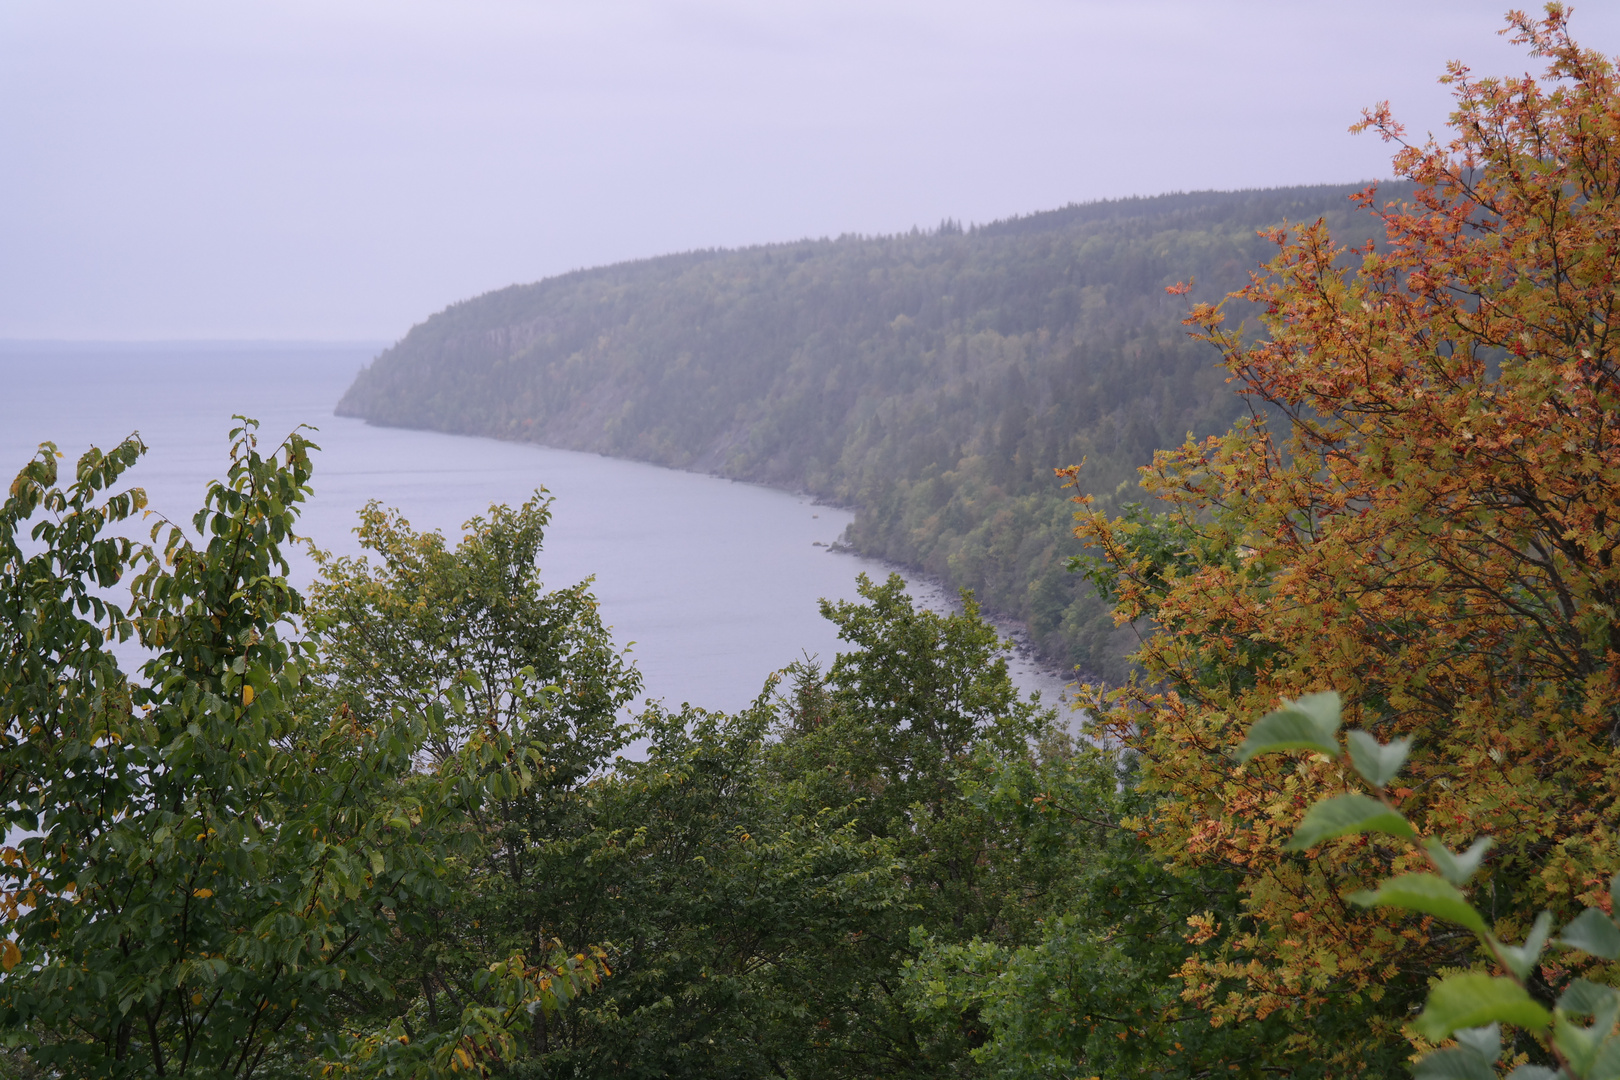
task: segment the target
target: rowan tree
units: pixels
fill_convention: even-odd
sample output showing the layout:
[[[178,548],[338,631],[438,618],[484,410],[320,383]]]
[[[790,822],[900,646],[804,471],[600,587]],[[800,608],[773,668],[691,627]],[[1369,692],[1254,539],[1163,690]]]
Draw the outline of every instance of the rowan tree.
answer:
[[[1278,256],[1227,302],[1195,306],[1189,319],[1258,407],[1229,433],[1158,454],[1142,482],[1164,508],[1111,520],[1082,509],[1077,533],[1103,556],[1090,573],[1113,597],[1119,621],[1149,619],[1158,629],[1138,653],[1144,678],[1091,700],[1103,726],[1141,752],[1147,786],[1162,796],[1142,828],[1159,856],[1183,866],[1222,866],[1241,874],[1244,918],[1194,920],[1189,939],[1201,949],[1182,969],[1183,993],[1219,1024],[1290,1009],[1300,1016],[1360,1007],[1374,1019],[1366,1039],[1389,1046],[1435,965],[1487,964],[1473,937],[1414,917],[1363,914],[1343,897],[1415,858],[1401,845],[1363,836],[1331,840],[1299,855],[1282,849],[1307,805],[1346,783],[1343,766],[1326,758],[1238,764],[1232,755],[1250,718],[1311,690],[1343,690],[1347,720],[1384,738],[1414,736],[1411,764],[1393,797],[1422,834],[1453,843],[1482,831],[1500,838],[1471,894],[1504,937],[1520,933],[1542,906],[1568,917],[1586,903],[1607,906],[1606,882],[1620,864],[1615,817],[1620,729],[1620,455],[1616,276],[1620,261],[1620,89],[1612,62],[1572,41],[1566,8],[1550,3],[1540,19],[1510,12],[1507,33],[1548,66],[1543,77],[1478,78],[1458,62],[1443,77],[1456,97],[1449,142],[1409,143],[1385,103],[1356,125],[1396,143],[1395,172],[1417,183],[1414,202],[1379,206],[1375,188],[1355,198],[1384,219],[1386,241],[1351,250],[1335,245],[1321,222],[1273,232]],[[1253,304],[1263,332],[1227,325],[1230,300]],[[1341,1044],[1337,1069],[1353,1074],[1367,1047]],[[1537,977],[1557,983],[1567,972],[1545,964]]]

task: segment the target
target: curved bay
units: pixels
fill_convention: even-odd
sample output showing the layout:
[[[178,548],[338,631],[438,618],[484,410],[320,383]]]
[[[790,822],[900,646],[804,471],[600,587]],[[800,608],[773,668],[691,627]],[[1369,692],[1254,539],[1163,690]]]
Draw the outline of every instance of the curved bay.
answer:
[[[556,588],[590,577],[617,642],[630,644],[650,697],[732,711],[754,699],[768,674],[808,652],[829,663],[840,643],[817,609],[817,598],[853,599],[857,572],[883,576],[889,566],[827,549],[852,518],[849,511],[814,503],[809,497],[692,473],[526,444],[403,429],[378,428],[332,415],[332,406],[376,348],[356,345],[186,344],[7,344],[0,346],[0,381],[8,404],[0,428],[0,466],[10,477],[45,439],[56,442],[70,461],[92,443],[107,447],[137,429],[151,449],[131,479],[147,489],[153,509],[182,522],[197,510],[205,483],[224,471],[232,413],[255,416],[269,445],[300,424],[316,425],[315,496],[303,514],[303,531],[326,549],[356,554],[355,511],[373,498],[400,509],[417,529],[438,528],[454,539],[462,522],[499,502],[516,503],[542,485],[556,498],[541,562],[545,582]],[[1055,703],[1064,681],[1020,658],[1012,665],[1019,685]],[[917,598],[937,610],[950,602],[937,587],[912,581]],[[307,581],[313,566],[301,555],[294,563],[294,577]]]

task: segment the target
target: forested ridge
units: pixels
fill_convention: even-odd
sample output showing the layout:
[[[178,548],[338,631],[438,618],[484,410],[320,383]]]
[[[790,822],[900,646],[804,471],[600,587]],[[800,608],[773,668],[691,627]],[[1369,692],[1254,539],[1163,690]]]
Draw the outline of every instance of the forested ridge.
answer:
[[[0,1077],[533,1078],[1133,1080],[1620,1080],[1620,335],[1620,75],[1570,39],[1563,7],[1537,17],[1509,15],[1514,40],[1548,63],[1545,79],[1477,79],[1458,66],[1453,142],[1408,146],[1386,106],[1363,124],[1397,143],[1395,171],[1413,183],[1411,203],[1380,213],[1386,244],[1352,252],[1319,221],[1267,234],[1274,255],[1240,295],[1264,331],[1239,329],[1233,305],[1192,300],[1187,323],[1255,408],[1222,430],[1155,455],[1129,505],[1077,470],[1076,571],[1118,619],[1148,627],[1127,683],[1083,687],[1088,739],[1013,690],[1000,637],[968,595],[954,614],[918,609],[898,574],[820,608],[843,642],[835,657],[764,674],[756,702],[732,715],[653,703],[631,716],[641,679],[584,584],[548,590],[541,575],[549,500],[489,508],[452,540],[373,502],[360,515],[361,557],[324,554],[308,591],[290,586],[285,555],[317,476],[318,448],[300,431],[269,449],[245,419],[190,525],[165,518],[133,540],[147,497],[128,482],[145,449],[137,435],[66,468],[49,443],[15,476],[0,517]]]
[[[376,423],[534,441],[805,490],[858,510],[848,543],[859,552],[924,570],[1026,624],[1048,659],[1118,681],[1136,637],[1116,630],[1106,607],[1065,565],[1080,550],[1055,468],[1086,461],[1087,487],[1109,500],[1157,450],[1225,429],[1244,409],[1208,347],[1190,341],[1181,323],[1189,297],[1166,295],[1165,287],[1191,279],[1194,299],[1213,299],[1241,286],[1270,253],[1257,229],[1324,218],[1337,237],[1356,243],[1378,234],[1377,220],[1348,201],[1360,185],[1181,194],[1076,205],[966,229],[947,222],[935,231],[694,252],[581,271],[459,302],[414,328],[359,376],[337,410]],[[1380,199],[1409,198],[1410,184],[1386,183]]]

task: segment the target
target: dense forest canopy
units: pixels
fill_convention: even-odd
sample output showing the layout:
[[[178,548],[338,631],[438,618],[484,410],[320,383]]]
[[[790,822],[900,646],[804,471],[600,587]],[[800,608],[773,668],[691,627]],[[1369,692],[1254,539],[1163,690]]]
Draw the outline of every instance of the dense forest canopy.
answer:
[[[1379,223],[1348,200],[1359,185],[1240,192],[1202,192],[1077,205],[965,229],[948,222],[935,231],[695,252],[582,271],[460,302],[419,325],[359,375],[338,410],[377,423],[534,441],[801,489],[859,508],[849,541],[857,551],[922,569],[1027,622],[1039,647],[1051,658],[1117,680],[1134,637],[1120,633],[1087,584],[1064,571],[1080,547],[1069,534],[1069,509],[1052,469],[1086,460],[1091,489],[1112,493],[1159,449],[1224,430],[1245,408],[1207,348],[1187,340],[1184,299],[1165,287],[1192,278],[1195,299],[1214,299],[1243,285],[1269,252],[1257,229],[1321,218],[1348,243],[1374,237]],[[1390,182],[1380,198],[1407,198],[1411,185]]]
[[[1139,475],[1155,503],[1106,509],[1115,489],[1079,495],[1077,570],[1118,618],[1156,627],[1134,656],[1140,677],[1084,690],[1096,741],[1074,740],[1053,713],[1015,695],[998,638],[968,594],[956,614],[918,610],[897,575],[821,608],[845,644],[833,661],[766,675],[754,705],[731,715],[654,705],[627,717],[640,682],[584,586],[547,591],[538,566],[550,510],[543,496],[469,520],[455,544],[373,504],[361,515],[361,558],[326,558],[308,596],[288,585],[286,559],[318,449],[297,432],[267,454],[246,420],[190,531],[161,520],[145,543],[124,536],[146,497],[124,483],[145,449],[137,438],[83,455],[69,478],[50,443],[17,475],[0,514],[0,1075],[17,1077],[627,1077],[744,1080],[1207,1078],[1620,1080],[1620,558],[1620,143],[1620,80],[1609,60],[1570,41],[1564,8],[1509,26],[1548,66],[1546,79],[1480,80],[1454,65],[1455,140],[1411,147],[1385,108],[1365,123],[1393,141],[1414,198],[1379,215],[1386,242],[1351,250],[1319,220],[1267,233],[1273,256],[1235,301],[1195,302],[1189,319],[1255,410],[1219,432],[1162,451]],[[989,474],[1024,451],[1012,440],[1006,455],[921,464],[911,482],[1005,501],[1054,497]],[[886,250],[946,251],[978,234],[825,244],[828,266],[873,266]],[[860,352],[845,367],[895,356],[891,378],[958,361],[941,314],[930,351]],[[701,284],[779,249],[671,260]],[[540,286],[613,302],[592,280],[658,274],[646,263]],[[1154,356],[1166,413],[1176,351],[1120,348],[1117,357]],[[952,398],[971,413],[970,377],[951,367]],[[900,408],[861,419],[898,439]],[[1241,303],[1261,316],[1263,334],[1233,326]],[[1039,366],[1010,346],[1001,375]],[[671,386],[708,387],[672,367]],[[1141,323],[1173,333],[1172,312]]]

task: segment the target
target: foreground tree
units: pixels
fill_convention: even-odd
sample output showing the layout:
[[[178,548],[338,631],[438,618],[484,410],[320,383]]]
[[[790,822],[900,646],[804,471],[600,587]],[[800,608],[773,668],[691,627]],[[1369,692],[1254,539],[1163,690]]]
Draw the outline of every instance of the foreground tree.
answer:
[[[1114,520],[1082,513],[1079,534],[1106,558],[1092,573],[1115,597],[1119,619],[1152,618],[1160,629],[1138,654],[1147,679],[1091,702],[1110,731],[1140,751],[1149,787],[1163,796],[1144,828],[1158,856],[1184,867],[1225,867],[1242,876],[1243,918],[1194,920],[1200,951],[1182,969],[1184,992],[1219,1024],[1282,1011],[1303,1028],[1324,1011],[1366,1010],[1369,1034],[1333,1047],[1331,1068],[1354,1073],[1392,1046],[1434,967],[1491,964],[1474,939],[1418,919],[1363,915],[1342,898],[1419,857],[1376,837],[1332,838],[1299,853],[1283,847],[1306,805],[1342,783],[1343,766],[1329,759],[1234,761],[1247,718],[1314,689],[1344,690],[1346,715],[1382,738],[1417,736],[1411,760],[1391,797],[1421,834],[1457,846],[1481,830],[1501,838],[1472,889],[1503,939],[1518,940],[1543,906],[1565,920],[1586,904],[1607,905],[1606,882],[1620,864],[1613,823],[1620,714],[1620,567],[1614,558],[1620,541],[1620,339],[1613,335],[1620,264],[1620,91],[1611,62],[1571,41],[1565,8],[1551,3],[1542,19],[1510,15],[1517,41],[1548,62],[1546,79],[1481,80],[1454,64],[1447,77],[1458,102],[1450,145],[1401,146],[1394,164],[1419,186],[1415,204],[1384,209],[1388,242],[1351,253],[1333,245],[1320,223],[1274,234],[1281,253],[1239,298],[1256,305],[1267,333],[1259,340],[1224,326],[1221,305],[1196,307],[1191,318],[1242,385],[1288,425],[1280,439],[1263,416],[1220,437],[1159,454],[1143,483],[1169,510]],[[1381,106],[1363,124],[1400,143],[1402,131]],[[1540,976],[1559,982],[1569,968],[1552,966]]]
[[[916,607],[896,574],[880,584],[860,577],[858,601],[821,604],[848,646],[824,673],[808,662],[791,670],[796,680],[784,704],[779,741],[768,749],[771,769],[804,805],[846,813],[860,835],[889,844],[903,866],[906,902],[876,913],[842,951],[827,980],[807,987],[805,1004],[820,1026],[812,1052],[804,1055],[795,1074],[804,1077],[939,1076],[975,1073],[970,1053],[986,1034],[975,1009],[919,1009],[904,972],[932,942],[1023,942],[1035,917],[1026,900],[1051,886],[1053,864],[1031,856],[1026,839],[966,794],[997,762],[1024,761],[1054,714],[1020,698],[1008,674],[1003,642],[967,594],[960,613],[941,614]]]
[[[459,811],[459,846],[441,868],[447,889],[409,908],[414,921],[398,931],[386,953],[390,987],[347,987],[341,1007],[360,1015],[393,1016],[412,1038],[452,1023],[462,1002],[478,1000],[489,955],[543,955],[562,945],[567,953],[588,955],[595,942],[557,901],[580,878],[579,843],[597,824],[589,789],[630,737],[620,711],[641,688],[640,676],[614,646],[587,583],[545,590],[537,563],[549,517],[549,501],[539,492],[520,507],[496,506],[467,522],[455,548],[438,531],[417,532],[398,514],[371,503],[359,516],[360,558],[335,558],[317,551],[321,572],[312,589],[308,617],[324,644],[314,676],[327,711],[352,715],[361,725],[385,727],[404,717],[426,718],[423,761],[435,775],[460,777],[461,786],[447,793]],[[536,1011],[527,1033],[537,1051],[548,1044],[546,1014]],[[523,770],[523,783],[509,782],[514,763]],[[485,746],[481,759],[469,763],[468,751]]]
[[[846,812],[806,805],[792,785],[779,785],[767,766],[764,742],[777,713],[764,696],[753,707],[731,716],[688,708],[673,714],[653,706],[639,720],[646,758],[624,761],[586,792],[595,828],[569,849],[549,849],[535,894],[549,915],[583,937],[613,941],[614,975],[598,994],[550,1024],[518,1075],[541,1077],[657,1077],[728,1080],[767,1076],[801,1076],[820,1055],[822,1015],[813,1006],[820,993],[842,984],[861,937],[906,902],[893,846],[861,835]]]
[[[1006,836],[1018,838],[1025,866],[1020,926],[964,942],[935,931],[905,977],[913,1013],[933,1020],[972,1015],[984,1034],[970,1055],[987,1076],[1034,1079],[1076,1076],[1139,1077],[1272,1076],[1293,1064],[1279,1050],[1289,1033],[1283,1016],[1213,1027],[1202,1010],[1182,999],[1176,975],[1192,949],[1184,940],[1188,917],[1240,917],[1235,875],[1222,867],[1170,872],[1144,843],[1132,823],[1152,814],[1155,798],[1142,790],[1126,754],[1049,733],[1036,757],[982,759],[965,795]]]
[[[6,1043],[55,1076],[303,1076],[316,1058],[343,1072],[424,1075],[455,1068],[477,1071],[516,1050],[532,1011],[553,1009],[601,976],[596,960],[501,954],[483,968],[476,997],[424,1040],[347,1024],[337,1008],[350,987],[388,994],[379,960],[410,911],[445,894],[442,865],[455,856],[467,807],[491,790],[520,790],[529,780],[528,763],[495,738],[462,746],[443,768],[418,769],[420,750],[440,735],[429,716],[401,711],[361,724],[350,710],[325,711],[305,678],[317,646],[289,638],[302,600],[287,583],[281,553],[308,487],[311,443],[295,433],[269,458],[260,455],[251,421],[236,431],[227,480],[212,485],[193,523],[200,542],[165,522],[152,531],[160,549],[119,537],[115,528],[145,505],[141,491],[106,494],[144,449],[137,440],[81,458],[73,484],[58,488],[54,447],[47,447],[16,479],[0,515],[0,796],[6,832],[0,898],[0,1026]],[[136,679],[123,673],[109,646],[136,636],[151,656]],[[131,571],[136,574],[128,613],[100,595]]]

